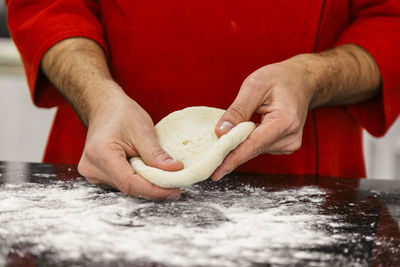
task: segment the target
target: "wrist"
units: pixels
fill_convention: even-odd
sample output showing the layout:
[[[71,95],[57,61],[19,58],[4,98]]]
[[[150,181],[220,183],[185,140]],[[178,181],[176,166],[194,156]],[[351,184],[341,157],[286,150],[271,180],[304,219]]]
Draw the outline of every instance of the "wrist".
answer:
[[[97,43],[89,39],[77,37],[63,40],[57,43],[49,49],[43,57],[41,64],[41,68],[48,78],[63,95],[72,106],[84,124],[88,126],[90,120],[105,108],[107,103],[112,99],[123,96],[125,93],[112,78],[108,66],[103,50]]]
[[[104,81],[99,81],[88,88],[84,90],[85,98],[83,110],[82,114],[78,111],[84,123],[87,127],[97,118],[117,108],[117,103],[121,103],[121,100],[125,99],[128,97],[123,90],[115,81],[111,80]]]
[[[344,45],[319,53],[298,55],[290,59],[303,65],[303,73],[308,84],[309,96],[309,108],[313,108],[328,105],[345,105],[364,101],[374,96],[379,92],[381,84],[381,78],[379,70],[372,56],[365,50],[355,45]]]
[[[327,67],[327,63],[323,60],[316,54],[301,54],[291,58],[287,60],[297,69],[296,72],[300,81],[301,86],[300,87],[302,91],[301,94],[304,95],[309,108],[310,109],[314,108],[318,106],[322,105],[320,96],[322,93],[323,86],[322,81],[323,81],[324,71]]]

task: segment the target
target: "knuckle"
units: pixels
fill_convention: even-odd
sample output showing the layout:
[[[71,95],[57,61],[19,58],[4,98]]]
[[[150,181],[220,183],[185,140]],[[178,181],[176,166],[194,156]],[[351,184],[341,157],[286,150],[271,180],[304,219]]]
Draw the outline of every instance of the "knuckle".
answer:
[[[256,146],[254,147],[253,156],[255,157],[264,153],[264,147],[262,146]]]
[[[292,135],[298,132],[299,131],[299,127],[297,125],[291,124],[290,124],[286,130],[285,133],[286,136]]]
[[[293,118],[290,125],[289,130],[292,133],[298,132],[301,126],[301,122],[299,118],[297,116]]]
[[[97,162],[101,160],[103,153],[100,152],[102,151],[106,151],[102,148],[104,148],[104,145],[98,143],[92,142],[86,144],[84,149],[83,156],[87,158],[89,161],[93,162]]]
[[[81,160],[78,165],[78,171],[82,176],[86,177],[90,177],[92,176],[92,172],[90,167],[88,165],[85,160]]]
[[[264,153],[265,151],[265,145],[261,143],[260,144],[260,140],[257,140],[251,136],[246,140],[248,148],[252,148],[249,150],[252,151],[251,156],[254,157],[258,156],[259,155]]]
[[[246,114],[247,114],[247,108],[244,104],[240,103],[234,103],[229,109],[230,115],[234,117],[235,120],[240,121],[245,121],[249,119]]]
[[[263,82],[262,76],[263,72],[259,71],[255,71],[249,76],[245,79],[242,85],[244,87],[250,90],[257,90]]]
[[[281,112],[281,114],[279,114],[279,117],[282,124],[281,124],[284,130],[284,132],[288,135],[290,135],[298,132],[301,128],[302,123],[300,119],[297,114],[293,113],[290,111]]]
[[[98,137],[94,138],[89,142],[87,142],[85,146],[85,150],[89,153],[94,154],[100,151],[107,150],[116,150],[120,149],[121,145],[119,141],[110,136],[101,136],[103,137]]]
[[[85,177],[88,182],[94,185],[101,185],[102,183],[98,180],[93,178],[87,177]]]
[[[162,157],[163,158],[169,157],[164,150],[160,147],[157,147],[153,149],[150,156],[154,159]]]
[[[299,149],[300,149],[301,145],[301,141],[300,140],[296,140],[296,141],[292,143],[286,147],[285,152],[286,154],[290,154]]]
[[[108,150],[109,151],[120,151],[121,149],[121,144],[119,142],[115,141],[109,141],[104,144],[104,149]]]
[[[166,197],[164,193],[160,191],[162,190],[159,189],[157,188],[153,190],[150,196],[148,196],[150,199],[160,201],[165,199]]]
[[[78,165],[78,172],[84,177],[85,177],[88,182],[94,185],[99,185],[103,184],[98,180],[92,166],[88,165],[85,160],[81,160]]]
[[[121,192],[122,193],[126,195],[129,195],[131,192],[130,188],[130,184],[127,182],[122,182],[118,184],[118,188]]]
[[[294,146],[293,149],[294,151],[300,149],[302,144],[301,139],[297,141],[292,145]]]

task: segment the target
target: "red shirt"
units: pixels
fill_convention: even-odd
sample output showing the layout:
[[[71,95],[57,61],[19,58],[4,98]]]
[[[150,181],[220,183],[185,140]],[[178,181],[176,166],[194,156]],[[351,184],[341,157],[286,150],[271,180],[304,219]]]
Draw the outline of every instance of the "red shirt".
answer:
[[[34,103],[42,107],[59,106],[44,157],[45,162],[78,163],[84,146],[86,130],[71,108],[40,71],[39,64],[44,53],[57,42],[68,37],[83,36],[96,41],[105,49],[113,76],[126,92],[148,112],[156,123],[170,112],[190,106],[202,105],[226,109],[233,101],[244,79],[251,73],[262,66],[284,60],[297,54],[322,51],[344,43],[356,44],[366,49],[374,58],[380,68],[383,84],[382,93],[372,100],[355,105],[318,108],[308,114],[303,134],[302,147],[291,155],[282,156],[262,155],[242,165],[239,171],[279,174],[314,174],[350,177],[365,176],[362,148],[362,126],[375,136],[383,135],[400,113],[400,0],[282,0],[278,1],[210,0],[176,0],[170,1],[104,0],[100,1],[78,0],[47,0],[40,1],[6,0],[11,34],[21,54]]]

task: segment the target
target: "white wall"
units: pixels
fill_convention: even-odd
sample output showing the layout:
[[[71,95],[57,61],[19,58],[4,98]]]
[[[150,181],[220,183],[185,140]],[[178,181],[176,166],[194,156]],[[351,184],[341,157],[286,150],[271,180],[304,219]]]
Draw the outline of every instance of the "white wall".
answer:
[[[368,178],[369,177],[384,179],[400,179],[400,119],[397,119],[396,123],[392,126],[388,133],[382,138],[377,139],[364,132],[364,152],[367,169]]]
[[[0,38],[0,160],[37,162],[41,161],[49,130],[55,113],[55,109],[39,109],[34,106],[30,98],[25,78],[19,58],[18,52],[14,48],[9,40]]]
[[[39,109],[34,107],[30,99],[24,76],[21,74],[5,74],[0,72],[0,160],[17,161],[24,161],[37,162],[41,161],[42,156],[48,134],[54,115],[55,109]]]
[[[39,109],[33,106],[19,60],[18,55],[14,48],[10,47],[10,43],[0,39],[0,160],[19,161],[40,162],[42,157],[43,152],[50,127],[55,113],[55,109]],[[384,138],[378,139],[373,138],[365,132],[364,135],[364,146],[368,177],[384,179],[400,179],[400,118]]]

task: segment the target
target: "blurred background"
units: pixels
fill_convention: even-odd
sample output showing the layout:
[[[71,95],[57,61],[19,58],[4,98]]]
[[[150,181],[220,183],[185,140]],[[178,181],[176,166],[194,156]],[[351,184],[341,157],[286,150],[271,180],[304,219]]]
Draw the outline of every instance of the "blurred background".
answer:
[[[6,10],[3,1],[0,0],[0,161],[15,161],[40,162],[42,157],[51,124],[55,113],[55,109],[39,109],[32,104],[18,52],[9,37],[6,21]],[[400,118],[386,135],[385,137],[378,139],[371,137],[368,133],[364,132],[364,151],[367,168],[367,175],[372,178],[387,179],[400,179]]]

